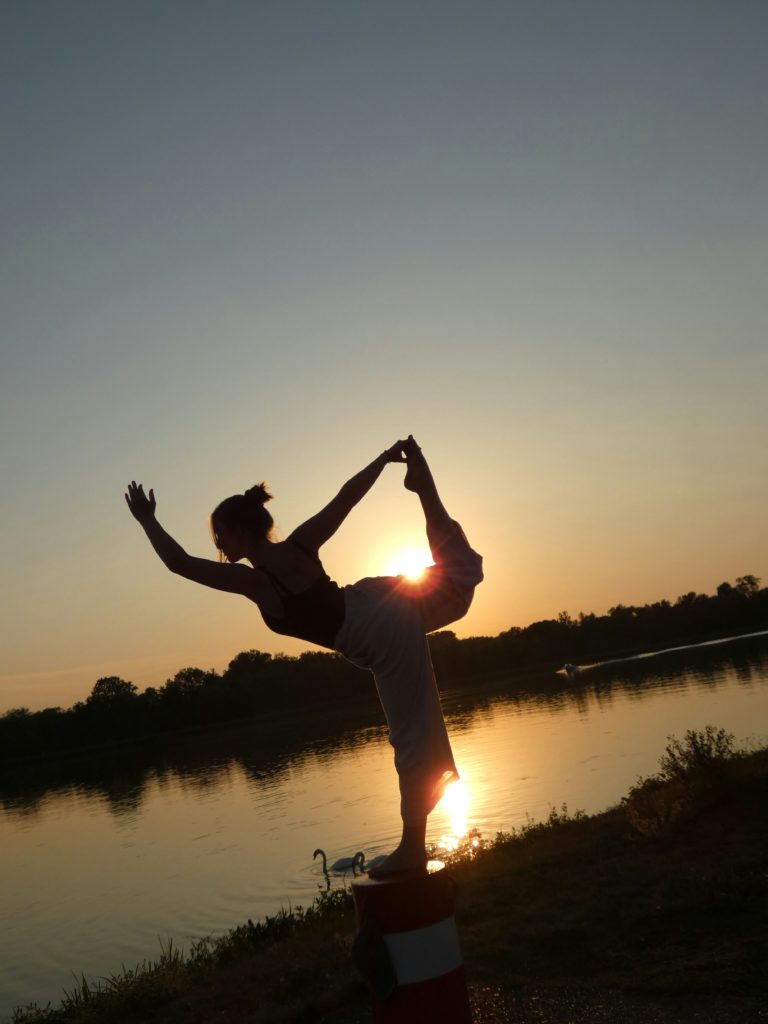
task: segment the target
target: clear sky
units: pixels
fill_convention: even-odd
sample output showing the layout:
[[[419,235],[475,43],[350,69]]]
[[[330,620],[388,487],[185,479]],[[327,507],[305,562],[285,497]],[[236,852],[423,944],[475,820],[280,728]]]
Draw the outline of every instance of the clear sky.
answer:
[[[266,478],[276,497],[271,509],[283,535],[325,503],[348,477],[398,437],[412,431],[424,446],[448,505],[485,558],[486,578],[458,635],[491,634],[541,618],[705,591],[746,572],[768,578],[766,430],[768,235],[768,7],[764,2],[532,0],[513,2],[295,0],[291,2],[6,0],[1,34],[0,431],[2,593],[0,597],[0,707],[70,705],[106,674],[156,686],[187,664],[221,670],[244,648],[297,653],[307,645],[270,634],[248,601],[192,586],[164,570],[125,507],[122,491],[132,477],[156,488],[160,521],[193,553],[213,556],[206,518],[218,500]],[[417,499],[401,489],[402,467],[393,467],[323,552],[327,568],[341,583],[386,570],[403,547],[423,542]]]

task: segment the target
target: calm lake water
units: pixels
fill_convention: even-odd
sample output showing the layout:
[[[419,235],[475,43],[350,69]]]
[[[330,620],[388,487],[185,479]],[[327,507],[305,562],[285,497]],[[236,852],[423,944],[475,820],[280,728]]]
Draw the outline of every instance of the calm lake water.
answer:
[[[0,789],[0,1021],[18,1004],[57,1002],[81,972],[95,979],[156,956],[167,939],[185,947],[196,937],[220,933],[248,919],[275,913],[282,906],[310,903],[324,883],[312,850],[323,846],[331,860],[363,849],[368,857],[391,850],[399,835],[398,796],[391,752],[382,727],[355,731],[266,753],[251,726],[234,734],[197,738],[161,761],[121,753],[107,773],[102,763],[73,768],[68,778],[31,777],[12,793]],[[466,828],[477,828],[486,837],[547,816],[552,806],[595,812],[617,803],[639,776],[655,772],[668,735],[711,724],[728,728],[741,742],[764,743],[768,740],[768,634],[590,667],[571,685],[556,675],[532,680],[524,693],[506,693],[503,679],[477,686],[473,691],[445,695],[445,708],[463,784],[463,806],[439,807],[430,820],[429,841],[438,845]]]

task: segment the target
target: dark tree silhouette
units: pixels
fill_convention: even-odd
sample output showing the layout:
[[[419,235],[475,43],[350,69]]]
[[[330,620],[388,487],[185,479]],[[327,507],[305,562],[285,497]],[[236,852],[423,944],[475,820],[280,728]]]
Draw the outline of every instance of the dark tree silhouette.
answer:
[[[758,593],[760,580],[753,575],[749,574],[744,576],[738,577],[735,584],[735,589],[741,596],[748,597],[753,597]]]
[[[235,656],[223,673],[186,666],[159,688],[149,687],[141,694],[133,683],[112,675],[98,679],[87,699],[69,709],[49,708],[35,713],[21,706],[0,715],[0,765],[21,758],[53,757],[65,751],[155,735],[178,729],[244,720],[267,713],[288,711],[300,705],[309,709],[369,703],[374,715],[378,706],[373,689],[355,668],[338,654],[310,650],[296,657],[249,650]],[[432,659],[440,681],[455,686],[466,680],[490,676],[504,677],[510,690],[522,685],[532,671],[552,672],[567,662],[583,663],[721,637],[768,630],[768,588],[760,590],[758,577],[748,574],[718,585],[715,597],[688,591],[671,604],[667,599],[637,607],[616,604],[603,616],[580,612],[575,618],[566,611],[523,628],[514,626],[495,637],[472,637],[459,640],[451,629],[437,632],[429,636]]]
[[[101,705],[130,700],[138,693],[137,686],[116,676],[101,677],[95,684],[90,694],[86,700],[86,705]]]

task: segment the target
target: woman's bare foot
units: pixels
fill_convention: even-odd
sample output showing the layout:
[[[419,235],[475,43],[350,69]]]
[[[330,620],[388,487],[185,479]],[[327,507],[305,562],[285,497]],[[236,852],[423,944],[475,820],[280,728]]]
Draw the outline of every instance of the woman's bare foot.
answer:
[[[426,825],[427,820],[426,816],[408,824],[404,823],[400,844],[381,864],[369,871],[369,877],[378,879],[400,874],[421,874],[426,872],[427,856],[425,845]]]
[[[426,851],[423,847],[419,850],[410,849],[401,843],[383,862],[368,872],[370,878],[380,879],[402,874],[421,874],[426,873],[427,865],[427,856]]]
[[[425,486],[432,483],[432,477],[426,461],[418,445],[411,434],[403,444],[403,449],[406,459],[407,468],[404,480],[405,488],[417,493],[423,490]]]

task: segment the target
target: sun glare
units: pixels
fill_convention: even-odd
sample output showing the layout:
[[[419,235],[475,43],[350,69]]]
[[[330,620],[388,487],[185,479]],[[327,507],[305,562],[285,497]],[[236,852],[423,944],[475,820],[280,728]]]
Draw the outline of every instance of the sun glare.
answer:
[[[452,836],[459,838],[467,833],[467,818],[470,800],[469,789],[463,781],[457,780],[448,785],[442,798],[443,804],[450,818]]]
[[[471,800],[471,791],[465,780],[458,780],[449,784],[445,791],[441,800],[441,804],[449,819],[448,830],[447,834],[442,835],[437,845],[437,849],[447,854],[453,854],[460,850],[473,852],[479,845],[479,834],[476,830],[468,831],[468,816]]]
[[[390,558],[386,571],[386,575],[403,575],[412,580],[418,580],[423,574],[425,570],[432,562],[431,556],[427,550],[417,547],[411,547],[399,550]]]

